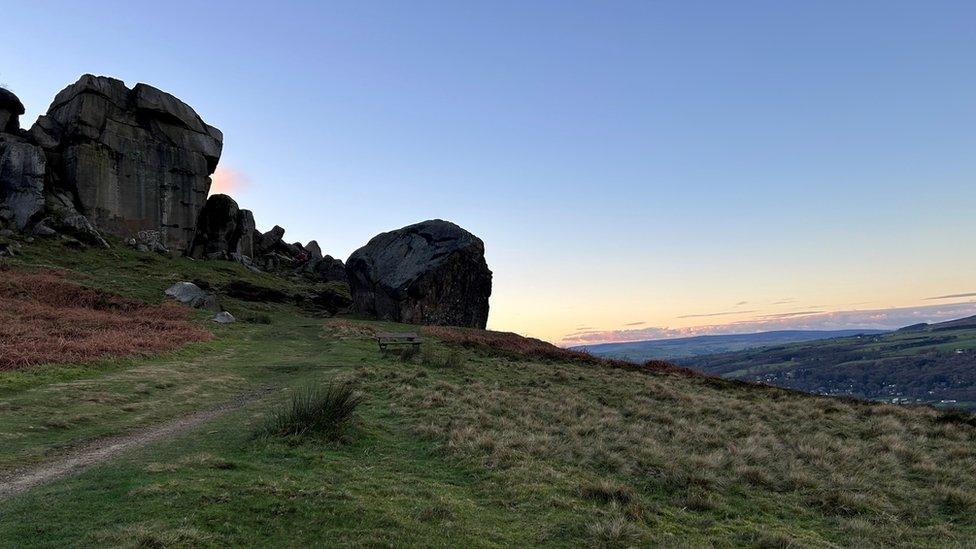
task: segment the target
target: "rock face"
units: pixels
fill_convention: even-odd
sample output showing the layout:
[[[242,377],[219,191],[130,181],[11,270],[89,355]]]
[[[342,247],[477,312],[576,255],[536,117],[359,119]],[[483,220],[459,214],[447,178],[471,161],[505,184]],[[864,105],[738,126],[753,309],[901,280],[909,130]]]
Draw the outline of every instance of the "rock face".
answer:
[[[30,135],[48,153],[47,180],[52,188],[69,192],[78,210],[99,228],[128,238],[140,231],[158,231],[161,242],[170,250],[185,251],[194,236],[197,217],[206,200],[211,180],[222,150],[222,133],[206,124],[192,108],[173,96],[146,84],[138,84],[130,91],[121,80],[86,75],[56,96],[47,113],[31,128]]]
[[[488,316],[492,274],[484,258],[484,244],[480,239],[455,224],[440,220],[431,220],[379,235],[351,255],[346,264],[354,311],[383,319],[418,324],[450,325],[485,328]]]
[[[45,155],[41,149],[11,134],[0,134],[0,219],[18,230],[22,230],[30,223],[42,215],[45,206],[44,189],[44,182],[46,162]]]

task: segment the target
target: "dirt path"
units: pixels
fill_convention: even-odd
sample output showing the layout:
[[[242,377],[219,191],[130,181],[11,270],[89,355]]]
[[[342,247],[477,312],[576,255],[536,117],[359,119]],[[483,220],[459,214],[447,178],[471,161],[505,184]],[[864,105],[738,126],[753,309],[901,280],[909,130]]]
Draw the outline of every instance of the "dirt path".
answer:
[[[39,485],[80,472],[90,467],[107,461],[127,451],[137,449],[180,434],[230,411],[236,410],[274,390],[271,386],[242,394],[214,408],[198,412],[124,435],[96,440],[55,459],[27,468],[15,471],[0,478],[0,501],[9,497],[23,493]]]

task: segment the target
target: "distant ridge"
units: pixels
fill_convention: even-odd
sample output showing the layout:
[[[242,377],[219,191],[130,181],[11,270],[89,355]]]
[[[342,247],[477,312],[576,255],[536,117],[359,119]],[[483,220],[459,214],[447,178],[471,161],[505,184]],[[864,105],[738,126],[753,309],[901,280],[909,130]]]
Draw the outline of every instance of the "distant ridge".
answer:
[[[599,357],[614,358],[639,362],[654,359],[667,360],[750,349],[767,346],[859,335],[874,335],[888,332],[884,330],[858,329],[850,330],[784,330],[745,334],[706,335],[682,338],[649,340],[577,346],[571,348],[575,350],[585,351]],[[972,322],[976,323],[976,316]]]

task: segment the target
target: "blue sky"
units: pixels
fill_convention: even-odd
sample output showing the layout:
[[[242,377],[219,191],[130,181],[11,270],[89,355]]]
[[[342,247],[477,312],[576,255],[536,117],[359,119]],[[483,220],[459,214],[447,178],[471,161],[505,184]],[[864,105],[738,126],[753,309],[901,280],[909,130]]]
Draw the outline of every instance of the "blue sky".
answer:
[[[751,2],[170,2],[141,10],[127,2],[10,2],[4,6],[8,37],[1,46],[0,79],[21,97],[32,121],[60,90],[86,71],[154,85],[181,97],[226,135],[222,174],[241,183],[229,193],[254,212],[260,229],[282,224],[291,240],[317,239],[327,253],[343,258],[378,232],[435,217],[453,220],[484,238],[496,280],[489,326],[559,341],[582,326],[608,339],[695,330],[726,331],[781,315],[914,308],[926,318],[941,318],[929,297],[976,292],[976,255],[969,250],[976,225],[976,2]],[[840,314],[850,325],[881,326],[876,313]],[[955,315],[976,310],[964,297],[946,300]]]

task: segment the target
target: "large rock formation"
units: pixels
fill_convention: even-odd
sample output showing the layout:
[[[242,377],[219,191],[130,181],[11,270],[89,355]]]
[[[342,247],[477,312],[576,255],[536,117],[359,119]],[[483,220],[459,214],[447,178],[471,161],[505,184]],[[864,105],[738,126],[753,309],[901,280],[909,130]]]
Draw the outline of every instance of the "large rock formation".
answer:
[[[419,324],[451,325],[485,328],[488,316],[492,274],[484,258],[484,244],[480,239],[455,224],[440,220],[431,220],[379,235],[351,255],[346,266],[355,311],[383,319]]]
[[[43,151],[20,137],[10,134],[0,133],[0,224],[7,224],[19,230],[25,229],[32,221],[36,221],[43,213],[45,202],[43,191],[46,161]]]
[[[100,228],[127,238],[141,231],[158,231],[160,241],[172,250],[184,252],[194,236],[197,217],[206,200],[211,180],[222,150],[222,133],[206,124],[192,108],[173,96],[146,84],[138,84],[130,91],[121,80],[86,75],[56,96],[47,113],[31,129],[29,136],[47,152],[47,183],[49,192],[67,192],[77,210]]]

